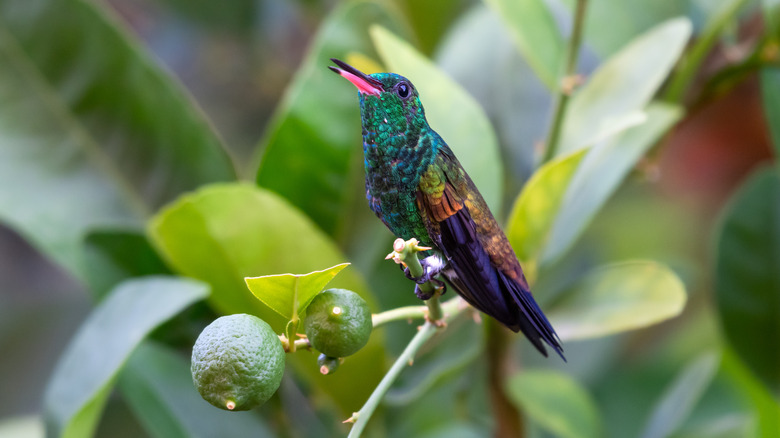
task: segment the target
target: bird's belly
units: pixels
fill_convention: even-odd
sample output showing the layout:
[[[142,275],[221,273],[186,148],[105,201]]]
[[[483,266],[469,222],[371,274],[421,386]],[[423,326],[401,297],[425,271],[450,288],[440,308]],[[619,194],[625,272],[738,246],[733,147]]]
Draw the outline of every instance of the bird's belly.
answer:
[[[407,240],[411,238],[415,238],[423,244],[429,246],[433,245],[424,222],[421,216],[417,205],[415,192],[413,190],[403,191],[395,189],[379,194],[368,195],[370,205],[372,209],[391,231],[396,236]]]

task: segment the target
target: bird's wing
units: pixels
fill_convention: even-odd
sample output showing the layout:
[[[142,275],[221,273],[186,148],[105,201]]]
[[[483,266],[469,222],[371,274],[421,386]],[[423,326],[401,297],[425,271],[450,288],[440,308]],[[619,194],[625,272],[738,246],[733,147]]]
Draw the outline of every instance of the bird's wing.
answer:
[[[514,331],[522,331],[542,354],[547,355],[542,339],[561,354],[562,349],[552,327],[532,297],[519,264],[505,237],[481,196],[466,173],[449,150],[443,149],[422,176],[417,195],[417,202],[431,238],[448,259],[450,269],[443,274],[466,301],[481,311],[493,317]]]

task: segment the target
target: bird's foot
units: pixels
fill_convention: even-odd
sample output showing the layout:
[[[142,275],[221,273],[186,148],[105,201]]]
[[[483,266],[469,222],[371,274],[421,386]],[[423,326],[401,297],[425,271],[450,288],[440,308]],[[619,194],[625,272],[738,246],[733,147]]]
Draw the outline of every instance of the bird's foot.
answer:
[[[432,280],[444,270],[445,264],[441,258],[437,255],[433,255],[420,260],[420,263],[423,269],[423,274],[419,277],[414,277],[410,272],[408,267],[402,266],[403,271],[406,277],[418,284],[422,284]]]
[[[446,286],[444,282],[435,278],[441,273],[445,265],[440,257],[436,255],[432,255],[420,261],[424,273],[419,277],[414,277],[410,272],[408,267],[402,268],[405,276],[416,283],[415,290],[415,294],[422,300],[427,300],[431,298],[435,292],[440,291],[440,295],[446,293]],[[432,282],[433,291],[423,291],[420,285]]]
[[[423,291],[420,287],[420,283],[415,285],[415,293],[418,298],[424,301],[426,301],[433,297],[434,293],[439,292],[439,295],[443,295],[446,291],[446,285],[443,281],[433,278],[427,281],[431,282],[433,285],[433,289],[429,292]]]

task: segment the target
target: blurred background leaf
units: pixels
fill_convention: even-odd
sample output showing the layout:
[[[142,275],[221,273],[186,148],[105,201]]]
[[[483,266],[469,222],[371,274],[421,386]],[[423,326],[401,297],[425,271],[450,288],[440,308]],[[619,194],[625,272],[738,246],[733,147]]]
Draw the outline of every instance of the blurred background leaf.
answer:
[[[0,73],[0,183],[0,219],[21,233],[40,250],[67,268],[72,274],[84,280],[86,268],[80,246],[81,239],[88,229],[97,226],[138,225],[157,208],[180,193],[208,182],[234,179],[232,167],[216,136],[177,83],[171,80],[97,3],[79,1],[5,0],[0,3],[0,57],[5,68]]]
[[[648,326],[678,315],[682,310],[686,301],[685,287],[673,271],[662,265],[651,261],[632,261],[608,265],[592,271],[574,287],[567,298],[549,311],[549,318],[562,340],[579,339],[602,336]]]
[[[541,258],[541,263],[550,263],[563,255],[579,236],[608,198],[612,195],[624,178],[643,156],[682,116],[682,110],[678,107],[658,103],[647,106],[646,119],[642,124],[628,129],[594,146],[588,151],[569,182],[564,195],[560,202],[561,207],[552,224],[548,241]]]
[[[691,411],[714,376],[719,364],[719,358],[713,354],[707,354],[697,358],[685,368],[680,373],[668,386],[649,418],[641,438],[664,438],[673,435]]]
[[[209,291],[208,286],[193,280],[159,276],[126,281],[120,285],[101,303],[84,323],[61,359],[50,381],[45,398],[45,410],[47,434],[52,436],[77,437],[92,435],[98,423],[105,403],[117,375],[134,349],[153,329],[193,303],[206,297]]]
[[[583,87],[574,94],[568,107],[562,129],[558,153],[567,153],[587,145],[603,137],[603,133],[614,131],[609,125],[625,123],[620,120],[633,112],[643,110],[665,79],[680,56],[691,35],[691,24],[687,19],[677,18],[658,25],[631,41],[602,64],[587,81]]]
[[[170,271],[152,247],[143,232],[129,229],[95,229],[89,231],[84,240],[85,261],[90,268],[87,272],[87,279],[94,297],[100,300],[115,286],[122,281],[129,278],[159,274],[169,274]]]
[[[761,81],[763,96],[762,102],[763,102],[765,114],[771,134],[775,157],[780,157],[780,67],[776,68],[766,68],[761,71]]]
[[[565,374],[552,371],[540,370],[526,370],[513,376],[508,380],[507,387],[510,397],[528,416],[533,423],[559,437],[568,438],[594,438],[602,436],[602,431],[599,414],[595,404],[585,388],[581,387],[575,380]]]
[[[734,349],[751,369],[773,389],[775,395],[780,394],[780,351],[776,347],[774,334],[780,333],[780,271],[777,266],[780,259],[780,177],[776,168],[767,168],[758,171],[747,181],[731,201],[718,234],[717,259],[715,270],[717,304],[725,333]]]
[[[553,16],[549,10],[546,2],[542,0],[522,0],[518,1],[502,0],[487,0],[487,4],[496,11],[510,31],[518,48],[522,52],[537,75],[550,90],[557,90],[560,86],[558,78],[565,53],[565,44]]]
[[[118,384],[123,396],[127,399],[131,409],[139,418],[150,435],[158,438],[189,437],[244,436],[272,436],[271,429],[253,412],[234,413],[216,409],[204,401],[193,386],[188,358],[184,358],[171,349],[152,342],[148,341],[141,344],[133,353],[119,376]]]
[[[525,261],[536,261],[547,242],[550,230],[559,212],[564,196],[572,178],[586,153],[585,148],[557,158],[542,165],[527,183],[516,200],[509,217],[507,227],[507,236],[519,259]]]

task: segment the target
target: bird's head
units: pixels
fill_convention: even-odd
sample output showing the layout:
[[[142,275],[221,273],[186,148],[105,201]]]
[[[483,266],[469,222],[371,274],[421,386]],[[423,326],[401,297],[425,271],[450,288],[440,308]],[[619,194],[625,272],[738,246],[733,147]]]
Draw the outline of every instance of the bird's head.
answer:
[[[417,90],[409,80],[402,76],[392,73],[377,73],[368,75],[337,59],[330,58],[339,67],[329,66],[330,69],[348,80],[358,88],[360,99],[361,114],[364,125],[374,126],[389,125],[390,130],[407,132],[421,129],[427,126],[422,105]]]

